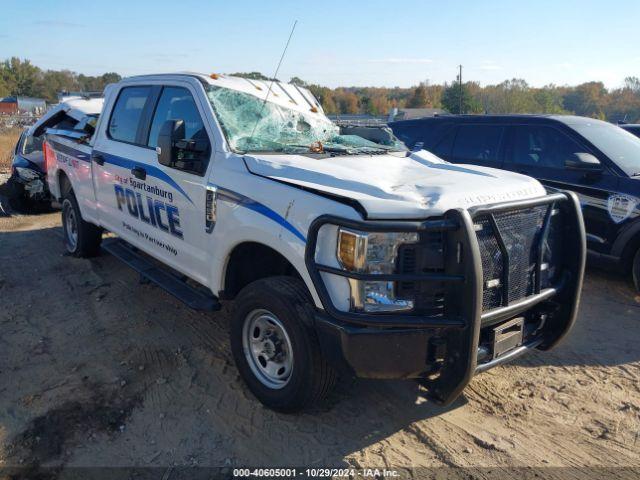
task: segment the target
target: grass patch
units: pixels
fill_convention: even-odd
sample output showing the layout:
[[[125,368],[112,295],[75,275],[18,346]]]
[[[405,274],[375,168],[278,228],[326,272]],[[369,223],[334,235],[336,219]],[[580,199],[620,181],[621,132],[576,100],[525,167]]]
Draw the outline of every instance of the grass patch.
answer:
[[[11,163],[14,149],[22,131],[22,128],[13,128],[8,130],[0,130],[0,173],[7,172],[10,170]]]

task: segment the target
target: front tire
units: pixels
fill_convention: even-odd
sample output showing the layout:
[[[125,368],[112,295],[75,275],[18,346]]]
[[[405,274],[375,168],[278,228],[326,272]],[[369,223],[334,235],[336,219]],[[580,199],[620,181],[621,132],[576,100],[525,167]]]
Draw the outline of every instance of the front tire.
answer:
[[[12,175],[7,182],[7,197],[11,208],[19,213],[24,213],[29,211],[32,205],[27,196],[23,184],[18,181],[14,175]]]
[[[636,291],[640,292],[640,247],[634,257],[632,268],[632,274],[633,280],[636,290]]]
[[[290,277],[273,277],[255,281],[243,289],[235,300],[231,323],[231,345],[234,358],[241,375],[250,390],[264,405],[275,410],[288,413],[300,411],[323,399],[335,384],[336,374],[323,357],[313,327],[313,307],[307,290],[301,280]]]
[[[71,190],[64,197],[62,204],[62,219],[65,248],[70,255],[77,257],[86,258],[96,256],[99,252],[102,236],[102,230],[95,225],[83,220],[80,211],[76,198]]]

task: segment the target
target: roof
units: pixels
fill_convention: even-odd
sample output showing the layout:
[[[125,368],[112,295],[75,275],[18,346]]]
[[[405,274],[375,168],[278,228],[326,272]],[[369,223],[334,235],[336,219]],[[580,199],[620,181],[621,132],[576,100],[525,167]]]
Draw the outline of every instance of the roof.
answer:
[[[169,77],[194,77],[209,85],[226,88],[249,94],[264,100],[268,96],[268,101],[290,109],[308,112],[314,108],[319,114],[325,115],[319,102],[308,89],[293,84],[276,81],[266,81],[250,79],[223,74],[213,74],[209,75],[192,72],[171,73],[146,75],[131,77],[123,80],[125,83],[132,80],[137,82],[141,79],[158,80],[165,80]]]
[[[480,123],[507,122],[515,122],[524,120],[546,122],[550,121],[563,123],[569,125],[599,122],[603,121],[591,118],[571,115],[537,114],[466,114],[458,115],[446,114],[428,118],[406,120],[402,120],[392,123],[403,124],[421,123],[426,121],[431,122],[445,122],[449,121],[453,123]]]
[[[394,119],[397,118],[400,120],[405,120],[421,118],[426,117],[431,117],[440,114],[446,113],[443,109],[435,108],[399,108],[397,114],[395,114]]]

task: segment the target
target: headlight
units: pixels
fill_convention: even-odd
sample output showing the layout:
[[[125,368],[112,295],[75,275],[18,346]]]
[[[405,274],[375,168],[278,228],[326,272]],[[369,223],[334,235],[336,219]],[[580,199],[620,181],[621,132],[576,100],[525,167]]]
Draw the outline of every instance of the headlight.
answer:
[[[37,172],[32,169],[28,168],[20,167],[15,167],[16,171],[17,172],[19,177],[25,180],[30,181],[34,180],[39,178],[40,176]]]
[[[338,230],[337,257],[342,268],[348,271],[369,274],[395,274],[399,247],[404,244],[417,243],[419,239],[418,232],[364,232],[341,228]],[[383,312],[412,310],[414,304],[413,300],[396,298],[395,282],[387,281],[361,281],[349,278],[349,282],[351,289],[351,305],[354,310],[368,312]]]

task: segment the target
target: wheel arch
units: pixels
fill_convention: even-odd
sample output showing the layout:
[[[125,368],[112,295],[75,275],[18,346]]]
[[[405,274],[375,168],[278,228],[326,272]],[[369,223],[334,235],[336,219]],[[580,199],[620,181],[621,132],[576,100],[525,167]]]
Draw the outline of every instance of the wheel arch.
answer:
[[[247,240],[235,244],[229,251],[225,258],[224,266],[221,275],[222,285],[221,298],[232,299],[247,285],[257,280],[274,276],[290,276],[302,280],[313,299],[313,294],[309,287],[309,282],[305,275],[281,252],[266,243],[251,240]]]
[[[635,254],[640,248],[640,218],[637,219],[620,234],[616,240],[612,249],[612,254],[620,258],[620,266],[628,272],[631,268],[631,262]]]
[[[60,168],[57,173],[57,184],[59,192],[59,200],[62,200],[66,193],[73,190],[72,186],[71,181],[65,171]]]

